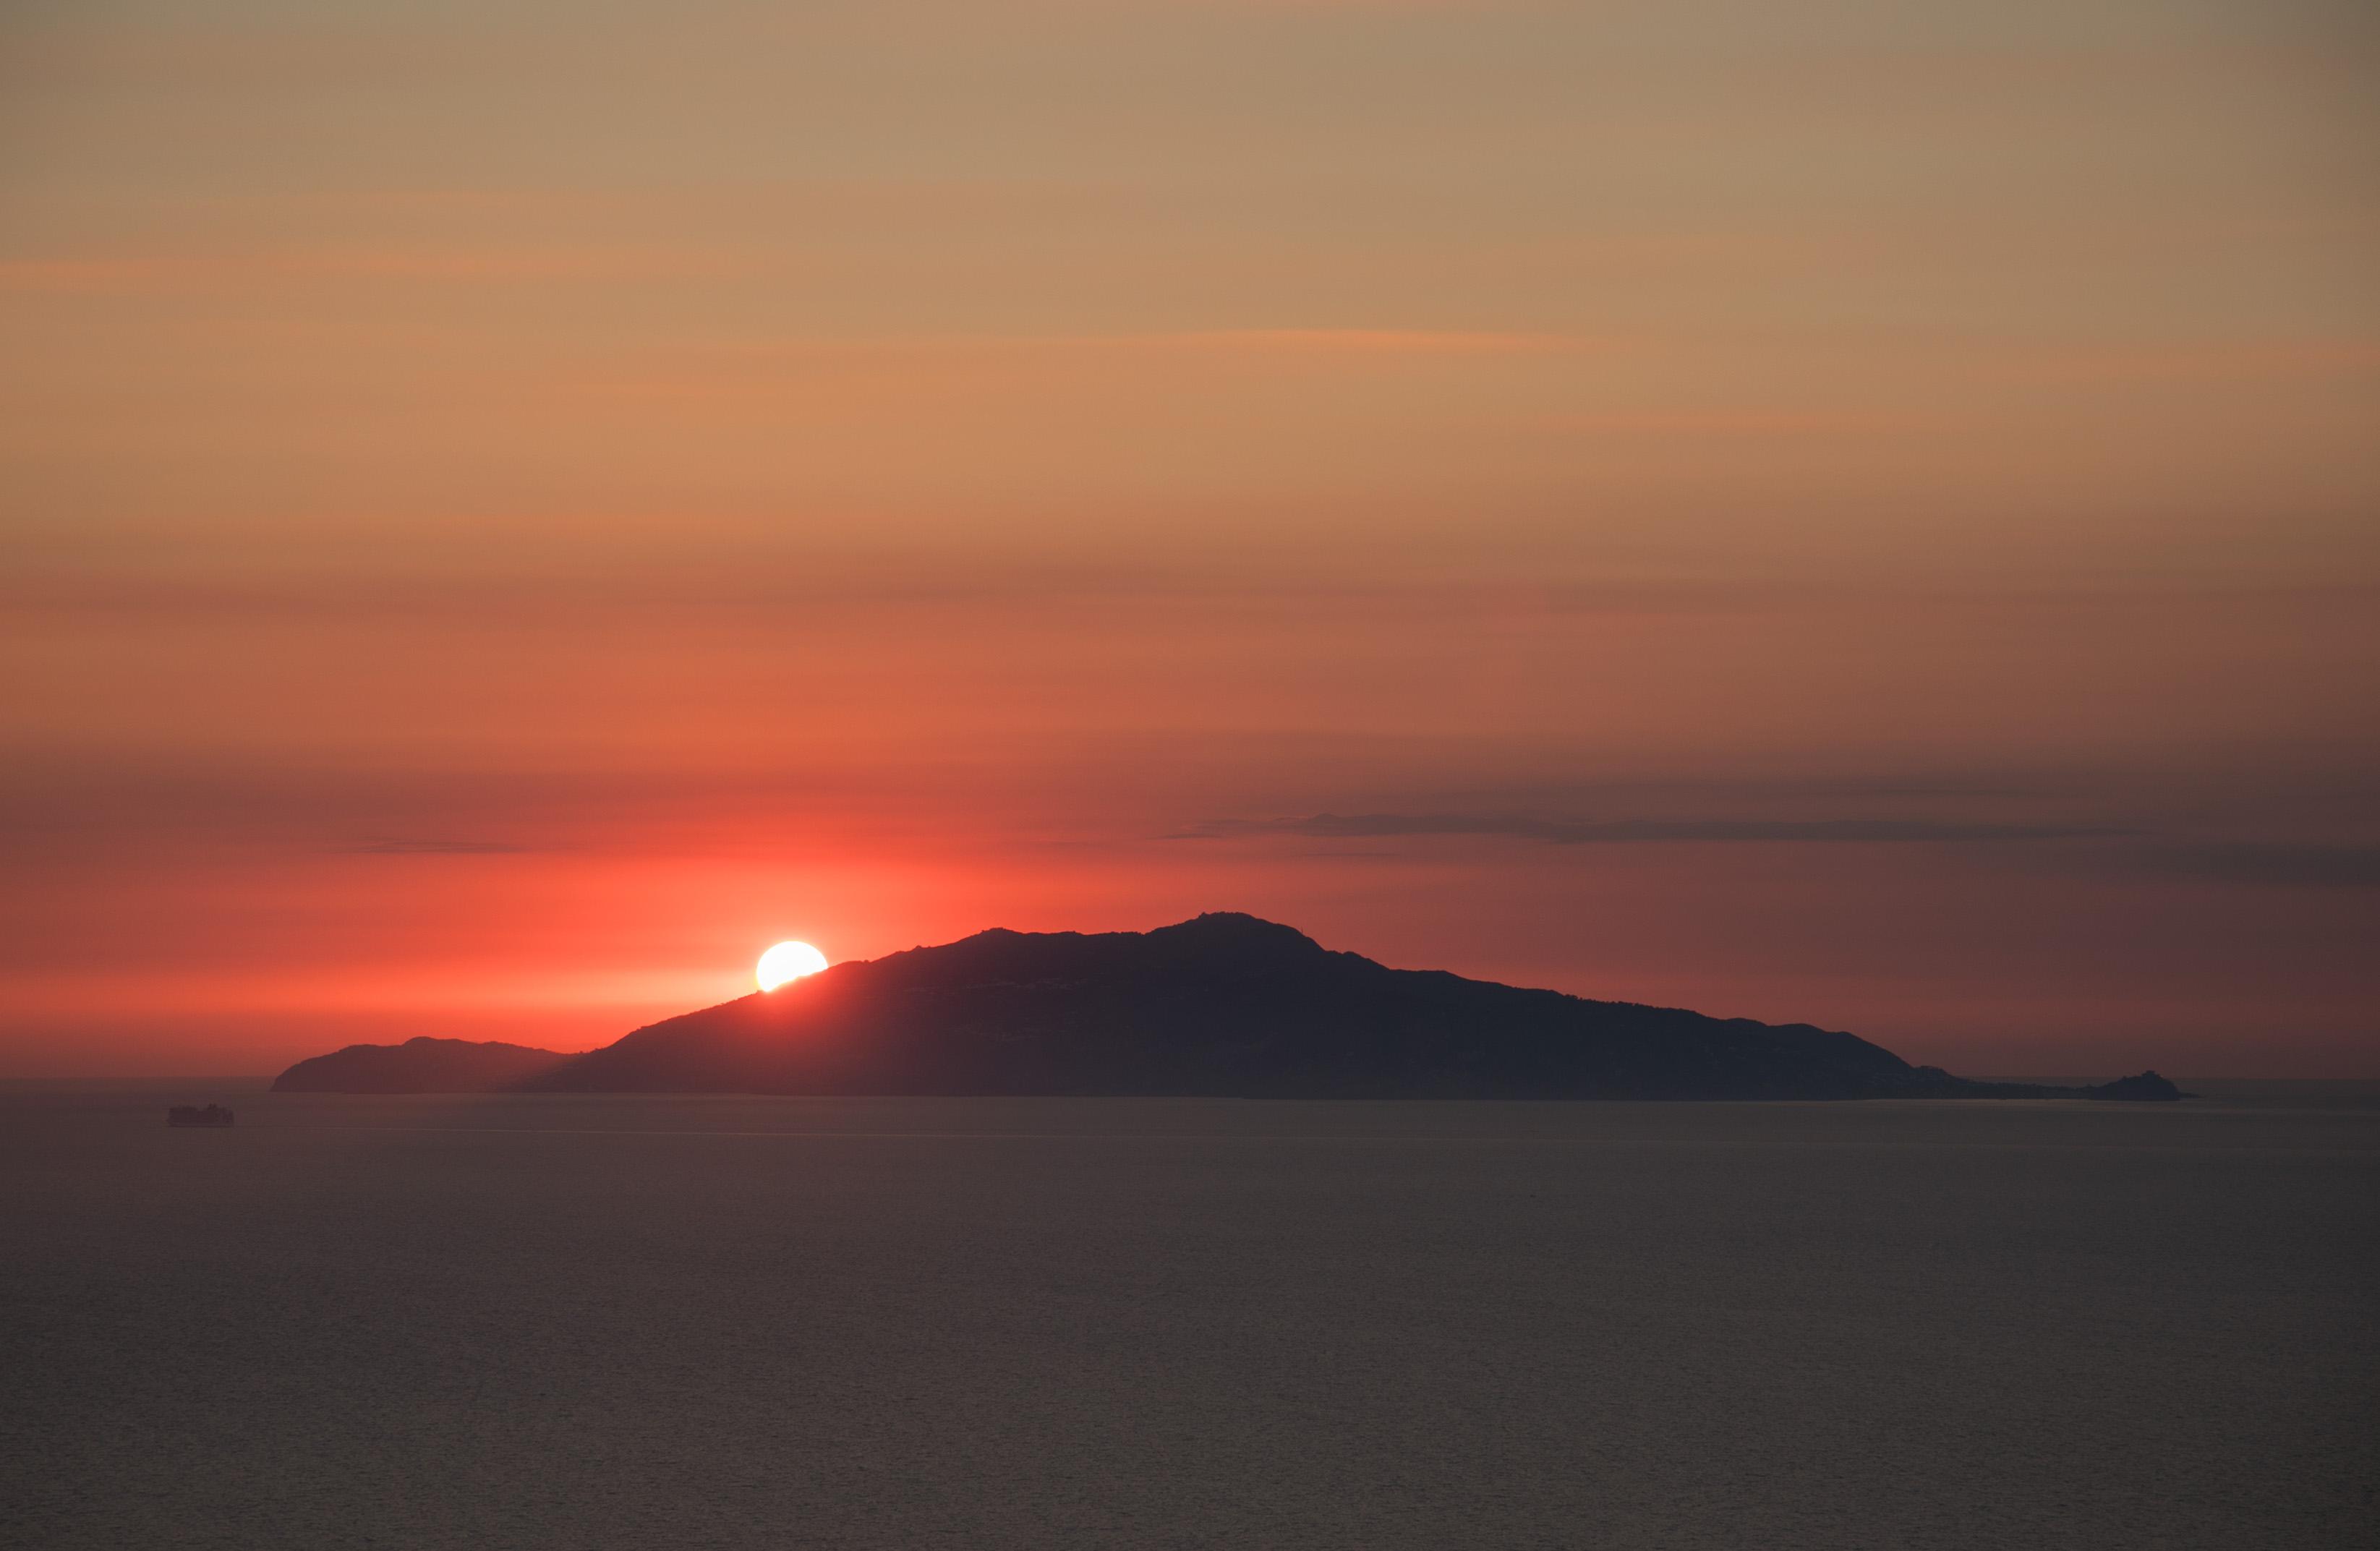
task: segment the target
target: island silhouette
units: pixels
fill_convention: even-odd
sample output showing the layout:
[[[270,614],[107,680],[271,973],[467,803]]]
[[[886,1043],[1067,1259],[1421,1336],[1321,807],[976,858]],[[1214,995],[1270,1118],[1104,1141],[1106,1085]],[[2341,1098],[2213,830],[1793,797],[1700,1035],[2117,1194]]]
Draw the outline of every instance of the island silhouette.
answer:
[[[1799,1024],[1777,1025],[1390,967],[1351,952],[1328,951],[1294,928],[1243,914],[1216,913],[1144,933],[1023,933],[996,927],[951,943],[842,963],[779,988],[650,1024],[602,1048],[574,1055],[514,1045],[420,1037],[395,1046],[358,1045],[296,1063],[273,1083],[275,1092],[378,1093],[557,1092],[1360,1098],[1848,1099],[1887,1097],[2082,1097],[2170,1100],[2183,1096],[2152,1072],[2092,1089],[1976,1081],[1915,1064],[1852,1034]]]

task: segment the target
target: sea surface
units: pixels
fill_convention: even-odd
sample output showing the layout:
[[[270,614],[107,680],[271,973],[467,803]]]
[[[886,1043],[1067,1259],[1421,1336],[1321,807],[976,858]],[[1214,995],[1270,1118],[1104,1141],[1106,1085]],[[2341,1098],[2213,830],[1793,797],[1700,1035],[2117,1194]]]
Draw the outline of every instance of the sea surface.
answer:
[[[2235,1086],[2181,1107],[2034,1102],[1687,1105],[608,1097],[339,1099],[199,1081],[164,1087],[0,1086],[0,1545],[8,1547],[2371,1547],[2380,1515],[2380,1108],[2370,1090]],[[167,1130],[164,1105],[217,1099],[239,1111],[232,1131]]]

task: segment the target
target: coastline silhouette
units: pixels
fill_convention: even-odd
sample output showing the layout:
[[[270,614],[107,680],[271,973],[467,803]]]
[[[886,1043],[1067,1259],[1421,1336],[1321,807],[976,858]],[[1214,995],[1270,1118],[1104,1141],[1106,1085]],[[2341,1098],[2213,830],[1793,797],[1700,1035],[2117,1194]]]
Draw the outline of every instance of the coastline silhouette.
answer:
[[[296,1063],[274,1082],[275,1092],[446,1093],[509,1091],[1334,1098],[1794,1099],[2047,1097],[2153,1100],[2182,1097],[2154,1072],[2089,1089],[1971,1080],[1917,1064],[1850,1033],[1588,999],[1424,971],[1394,970],[1354,953],[1330,951],[1293,928],[1242,914],[1216,913],[1144,933],[1024,933],[996,928],[951,943],[841,964],[792,984],[642,1027],[607,1047],[574,1055],[514,1045],[421,1037],[395,1046],[358,1045]]]

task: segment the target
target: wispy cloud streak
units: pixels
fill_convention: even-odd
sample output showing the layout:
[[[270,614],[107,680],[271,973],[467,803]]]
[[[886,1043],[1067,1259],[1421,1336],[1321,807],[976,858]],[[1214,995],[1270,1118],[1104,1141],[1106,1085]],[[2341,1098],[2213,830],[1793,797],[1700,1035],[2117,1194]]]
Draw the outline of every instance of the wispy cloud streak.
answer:
[[[445,839],[386,839],[367,842],[341,848],[349,854],[393,855],[484,855],[522,854],[527,848],[504,842]]]
[[[2380,888],[2380,845],[2218,842],[2172,844],[2153,848],[2144,858],[2151,868],[2221,882],[2292,887],[2355,889]]]
[[[1220,819],[1202,821],[1171,839],[1225,839],[1246,835],[1286,834],[1326,839],[1458,836],[1520,839],[1560,845],[1661,842],[1963,842],[2102,838],[2129,832],[2106,827],[1866,818],[1813,820],[1722,819],[1576,821],[1507,815],[1400,814],[1324,815],[1264,820]]]

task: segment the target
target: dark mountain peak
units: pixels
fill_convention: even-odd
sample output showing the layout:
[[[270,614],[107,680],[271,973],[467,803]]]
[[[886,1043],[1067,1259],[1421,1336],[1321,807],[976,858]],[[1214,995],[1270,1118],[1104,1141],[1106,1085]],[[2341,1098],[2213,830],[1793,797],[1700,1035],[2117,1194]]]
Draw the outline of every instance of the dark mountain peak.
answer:
[[[1056,982],[1114,981],[1148,974],[1237,975],[1354,956],[1330,954],[1296,929],[1242,913],[1211,913],[1145,932],[1023,932],[1002,927],[989,928],[951,943],[913,949],[848,968],[879,984],[959,986]]]
[[[1144,934],[1150,941],[1177,942],[1212,951],[1319,954],[1325,951],[1318,943],[1295,928],[1245,913],[1234,912],[1209,912],[1171,926],[1159,927]]]
[[[1189,919],[1141,932],[1119,931],[1088,934],[1075,931],[1024,932],[999,927],[987,928],[953,943],[909,951],[929,952],[973,947],[990,950],[1029,943],[1188,944],[1208,951],[1260,946],[1322,951],[1318,943],[1294,928],[1243,912],[1206,912]]]
[[[1208,911],[1204,915],[1144,932],[1119,932],[1122,938],[1133,938],[1152,959],[1206,961],[1217,969],[1235,963],[1293,963],[1300,959],[1325,960],[1329,950],[1295,927],[1238,911]]]

